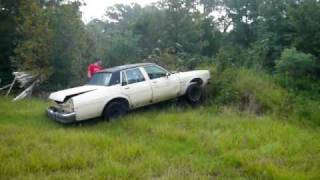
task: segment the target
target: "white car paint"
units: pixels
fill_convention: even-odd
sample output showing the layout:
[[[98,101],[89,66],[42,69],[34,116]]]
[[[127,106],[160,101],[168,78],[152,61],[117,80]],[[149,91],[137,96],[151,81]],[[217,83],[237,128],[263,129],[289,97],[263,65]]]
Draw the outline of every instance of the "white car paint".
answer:
[[[210,74],[208,70],[199,70],[169,74],[167,76],[154,79],[150,79],[144,67],[137,67],[141,71],[146,81],[125,85],[118,84],[111,86],[98,86],[86,85],[52,93],[49,97],[49,99],[62,104],[66,103],[68,98],[72,100],[73,106],[73,110],[76,115],[76,121],[80,121],[98,117],[102,115],[104,109],[109,102],[117,98],[125,98],[129,103],[129,108],[133,109],[155,103],[175,98],[183,95],[186,93],[187,89],[194,79],[202,79],[202,86],[205,86],[210,78]],[[122,72],[120,78],[122,80]],[[153,65],[159,67],[161,66]]]

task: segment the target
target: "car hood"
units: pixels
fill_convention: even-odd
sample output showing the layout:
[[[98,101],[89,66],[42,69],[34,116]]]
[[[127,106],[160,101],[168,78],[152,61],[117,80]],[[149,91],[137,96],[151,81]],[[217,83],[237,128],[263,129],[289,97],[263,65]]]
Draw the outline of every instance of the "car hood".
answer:
[[[98,86],[88,85],[84,85],[86,86],[82,86],[73,88],[60,91],[55,92],[50,94],[49,99],[60,102],[64,102],[67,97],[73,96],[89,92],[102,88],[104,87],[102,86]]]

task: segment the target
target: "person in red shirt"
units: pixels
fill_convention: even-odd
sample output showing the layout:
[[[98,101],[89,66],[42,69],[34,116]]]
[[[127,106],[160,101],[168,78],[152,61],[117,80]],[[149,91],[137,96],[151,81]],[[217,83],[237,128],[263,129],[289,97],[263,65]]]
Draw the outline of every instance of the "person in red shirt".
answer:
[[[103,69],[102,65],[102,61],[100,59],[96,59],[96,62],[92,64],[89,65],[88,68],[87,74],[89,79],[96,73],[102,70]]]

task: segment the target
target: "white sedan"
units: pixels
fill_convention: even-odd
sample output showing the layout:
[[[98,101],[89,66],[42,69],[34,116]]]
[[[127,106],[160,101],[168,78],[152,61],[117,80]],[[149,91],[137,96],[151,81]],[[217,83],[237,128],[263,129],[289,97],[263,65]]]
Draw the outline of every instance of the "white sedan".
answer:
[[[86,85],[78,87],[55,92],[50,95],[49,99],[55,101],[55,106],[47,108],[47,113],[49,117],[59,122],[66,123],[76,122],[99,117],[106,119],[116,118],[125,114],[130,110],[152,104],[183,96],[191,103],[195,104],[200,101],[202,94],[202,89],[208,82],[210,78],[210,74],[208,70],[200,70],[184,72],[172,73],[161,67],[152,63],[142,63],[140,64],[133,64],[115,67],[103,70],[95,74]]]

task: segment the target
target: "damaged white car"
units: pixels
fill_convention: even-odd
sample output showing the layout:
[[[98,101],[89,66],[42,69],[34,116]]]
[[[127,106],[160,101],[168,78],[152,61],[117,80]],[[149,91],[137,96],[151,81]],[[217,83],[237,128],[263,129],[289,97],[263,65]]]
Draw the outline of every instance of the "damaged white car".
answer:
[[[201,100],[202,94],[202,89],[208,82],[210,78],[210,74],[208,70],[200,70],[184,72],[172,73],[165,69],[153,63],[142,63],[113,67],[96,73],[86,85],[70,89],[55,92],[50,95],[49,99],[55,101],[55,106],[47,108],[47,113],[49,117],[59,122],[66,123],[70,123],[100,117],[107,119],[116,118],[125,114],[130,110],[152,104],[183,96],[191,103],[197,103]]]

